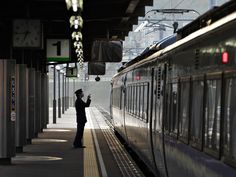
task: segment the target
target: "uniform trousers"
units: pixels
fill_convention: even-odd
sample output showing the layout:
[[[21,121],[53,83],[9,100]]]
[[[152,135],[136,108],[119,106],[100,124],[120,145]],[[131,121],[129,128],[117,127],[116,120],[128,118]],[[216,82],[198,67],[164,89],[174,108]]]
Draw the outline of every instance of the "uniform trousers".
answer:
[[[81,146],[83,145],[82,141],[84,130],[85,123],[78,122],[77,125],[77,130],[73,145],[76,147]]]

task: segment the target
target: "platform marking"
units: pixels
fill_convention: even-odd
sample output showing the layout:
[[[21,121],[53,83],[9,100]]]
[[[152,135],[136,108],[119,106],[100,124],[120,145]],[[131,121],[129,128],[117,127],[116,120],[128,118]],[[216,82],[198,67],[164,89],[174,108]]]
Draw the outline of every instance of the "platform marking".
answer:
[[[135,164],[135,163],[126,152],[124,148],[119,141],[115,136],[111,129],[109,127],[107,123],[106,119],[102,113],[97,109],[93,108],[93,114],[97,115],[96,116],[96,120],[98,124],[98,126],[102,125],[104,126],[100,127],[111,151],[114,158],[121,172],[124,177],[144,177],[144,175],[143,174]]]
[[[107,173],[103,159],[100,148],[98,142],[97,137],[95,131],[95,127],[91,118],[90,110],[86,112],[88,116],[89,120],[89,122],[91,125],[91,129],[93,137],[96,150],[98,159],[99,160],[99,164],[101,169],[102,177],[106,177],[108,176]]]
[[[84,150],[84,161],[83,159],[84,165],[84,173],[83,177],[98,177],[100,176],[99,173],[96,157],[95,150],[93,146],[92,134],[90,129],[85,129],[84,136],[84,143],[86,146],[86,148],[82,150]]]

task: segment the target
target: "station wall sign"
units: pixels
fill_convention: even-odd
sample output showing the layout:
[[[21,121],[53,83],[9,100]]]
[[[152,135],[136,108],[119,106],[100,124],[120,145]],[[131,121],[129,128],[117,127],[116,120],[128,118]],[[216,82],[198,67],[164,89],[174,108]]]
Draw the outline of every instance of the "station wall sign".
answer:
[[[70,61],[70,44],[69,39],[47,39],[47,44],[46,42],[47,48],[47,61],[50,62],[66,61]]]
[[[11,116],[10,114],[11,118],[10,118],[13,123],[16,119],[16,93],[15,86],[16,88],[15,84],[16,84],[15,78],[13,75],[11,78],[11,106],[10,104],[11,110]]]
[[[66,70],[66,77],[77,77],[78,73],[78,68],[77,67],[73,67],[71,68],[67,67]]]

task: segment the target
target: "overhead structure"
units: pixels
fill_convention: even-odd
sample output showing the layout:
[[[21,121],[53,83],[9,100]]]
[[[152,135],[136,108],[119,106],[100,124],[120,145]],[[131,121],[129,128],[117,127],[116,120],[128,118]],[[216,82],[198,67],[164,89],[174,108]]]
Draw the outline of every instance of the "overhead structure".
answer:
[[[7,25],[11,25],[13,19],[35,19],[40,20],[43,28],[43,39],[52,38],[66,38],[71,39],[71,35],[75,43],[76,41],[81,43],[80,48],[82,44],[83,50],[79,50],[79,54],[73,51],[71,57],[74,62],[81,58],[86,62],[91,60],[91,50],[93,41],[100,39],[124,40],[130,30],[131,31],[134,24],[137,24],[139,16],[145,16],[145,6],[150,6],[153,4],[153,0],[84,0],[86,1],[78,0],[29,0],[25,1],[13,0],[11,1],[5,1],[4,6],[0,6],[0,25],[4,26]],[[5,27],[11,29],[11,26]],[[71,48],[73,47],[73,43],[71,43]],[[45,48],[41,49],[45,51]],[[81,55],[82,51],[83,51],[83,55]],[[71,29],[74,28],[74,31]]]

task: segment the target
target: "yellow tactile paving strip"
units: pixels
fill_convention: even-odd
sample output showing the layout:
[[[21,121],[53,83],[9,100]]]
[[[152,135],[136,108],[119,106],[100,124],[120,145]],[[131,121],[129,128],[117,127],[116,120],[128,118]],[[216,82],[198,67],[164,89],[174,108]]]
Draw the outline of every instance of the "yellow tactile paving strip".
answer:
[[[84,131],[84,135],[83,140],[84,138],[84,142],[83,144],[87,147],[85,148],[84,149],[84,177],[97,177],[101,176],[99,174],[97,162],[93,141],[91,129],[85,129]]]

